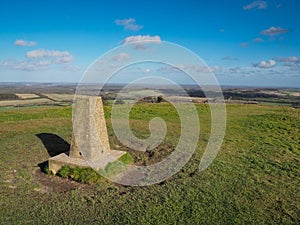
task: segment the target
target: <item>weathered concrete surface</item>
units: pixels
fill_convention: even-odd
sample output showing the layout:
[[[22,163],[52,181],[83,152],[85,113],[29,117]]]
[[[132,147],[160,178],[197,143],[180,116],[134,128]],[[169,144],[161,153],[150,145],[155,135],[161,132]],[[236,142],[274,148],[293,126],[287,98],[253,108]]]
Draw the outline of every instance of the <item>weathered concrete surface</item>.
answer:
[[[87,96],[81,96],[76,98],[76,103],[74,111],[73,129],[70,153],[63,153],[49,159],[49,169],[55,174],[64,165],[68,165],[72,167],[92,167],[96,169],[104,168],[108,163],[116,160],[127,152],[112,150],[110,149],[102,101],[101,97]]]
[[[88,161],[88,162],[82,158],[73,158],[68,156],[68,153],[63,153],[53,157],[49,158],[48,162],[50,171],[54,174],[55,174],[60,170],[62,166],[66,165],[74,168],[77,167],[86,168],[91,167],[96,170],[98,171],[100,169],[104,169],[108,163],[113,162],[120,158],[120,157],[126,153],[125,151],[112,150],[109,154],[105,154],[101,159],[93,161]]]
[[[81,96],[76,98],[76,108],[74,109],[74,113],[73,130],[71,147],[70,152],[70,157],[82,158],[82,154],[86,160],[90,160],[99,159],[104,152],[109,154],[110,148],[106,125],[103,106],[101,97],[87,96]],[[78,151],[82,148],[82,152]],[[77,145],[80,144],[80,146]]]
[[[54,174],[55,174],[60,170],[62,166],[67,165],[71,167],[89,167],[89,166],[84,159],[76,158],[69,157],[67,153],[62,153],[58,155],[50,158],[49,157],[48,163],[50,171]]]

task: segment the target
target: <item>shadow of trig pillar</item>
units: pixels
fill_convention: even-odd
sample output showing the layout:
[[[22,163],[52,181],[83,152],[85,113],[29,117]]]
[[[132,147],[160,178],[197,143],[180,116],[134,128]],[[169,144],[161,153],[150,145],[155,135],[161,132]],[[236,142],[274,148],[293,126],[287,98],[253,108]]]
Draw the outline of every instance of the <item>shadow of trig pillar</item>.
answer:
[[[74,110],[73,119],[73,129],[71,146],[70,151],[70,157],[75,158],[80,158],[84,157],[88,161],[93,161],[101,159],[105,155],[110,153],[110,149],[106,123],[104,115],[104,111],[101,97],[87,96],[80,96],[76,98],[76,106]]]

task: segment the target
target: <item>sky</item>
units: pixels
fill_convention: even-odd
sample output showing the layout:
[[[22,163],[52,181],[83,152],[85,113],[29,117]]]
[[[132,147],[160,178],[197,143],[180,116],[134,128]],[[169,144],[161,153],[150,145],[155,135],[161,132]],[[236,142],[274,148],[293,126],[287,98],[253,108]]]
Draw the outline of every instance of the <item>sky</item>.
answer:
[[[30,0],[26,1],[6,0],[0,0],[0,82],[79,82],[87,68],[99,57],[112,49],[135,40],[150,40],[159,44],[165,41],[175,43],[190,50],[199,56],[211,68],[220,84],[234,86],[295,87],[300,87],[300,0],[268,0],[264,1],[242,0],[212,0],[208,1],[200,0],[180,0],[168,1],[164,0],[140,1],[129,0],[123,1],[92,1],[66,0],[62,1],[54,0]],[[127,55],[121,55],[117,60],[127,60]],[[180,63],[183,67],[193,66]],[[122,80],[126,81],[126,72]],[[189,82],[181,79],[181,83]]]

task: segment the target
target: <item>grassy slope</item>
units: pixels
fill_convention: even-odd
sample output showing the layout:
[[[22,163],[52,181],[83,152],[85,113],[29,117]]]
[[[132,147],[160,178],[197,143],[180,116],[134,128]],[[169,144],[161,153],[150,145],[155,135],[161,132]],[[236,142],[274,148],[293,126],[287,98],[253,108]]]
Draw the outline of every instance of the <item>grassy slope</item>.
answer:
[[[65,223],[128,224],[237,224],[300,224],[300,179],[299,175],[300,167],[300,111],[285,107],[249,105],[228,105],[228,123],[226,135],[221,151],[211,166],[203,173],[195,173],[209,134],[209,111],[206,105],[198,105],[202,132],[198,148],[189,163],[178,173],[164,183],[145,187],[122,187],[110,183],[85,189],[80,188],[63,193],[55,192],[42,193],[37,191],[40,185],[35,179],[34,174],[38,164],[44,161],[49,157],[46,150],[35,134],[44,133],[55,133],[70,143],[71,135],[71,107],[43,107],[0,110],[0,163],[1,167],[0,212],[1,223],[30,224],[36,223],[57,224]],[[147,121],[155,116],[163,115],[170,129],[162,149],[153,157],[132,153],[138,164],[148,164],[160,160],[161,155],[167,155],[176,144],[179,130],[178,118],[173,108],[165,104],[144,104],[136,106],[132,114],[132,127],[138,136],[147,137],[147,130],[143,132],[138,129],[149,127]],[[113,134],[109,120],[108,123],[111,145],[119,144]],[[109,108],[106,108],[106,116],[109,116]]]

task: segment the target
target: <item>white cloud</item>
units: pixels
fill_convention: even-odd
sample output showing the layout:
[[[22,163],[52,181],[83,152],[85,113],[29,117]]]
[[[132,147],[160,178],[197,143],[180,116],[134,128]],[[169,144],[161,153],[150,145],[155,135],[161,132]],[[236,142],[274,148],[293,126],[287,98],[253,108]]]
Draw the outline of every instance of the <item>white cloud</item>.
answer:
[[[245,43],[241,43],[240,46],[243,47],[248,47],[249,45],[249,43],[247,42],[243,42]]]
[[[213,66],[208,69],[207,67],[203,67],[198,65],[190,64],[179,64],[175,66],[163,66],[157,71],[161,74],[171,73],[172,74],[180,73],[180,69],[189,72],[195,72],[202,73],[213,72],[216,76],[221,77],[219,76],[235,77],[239,78],[244,77],[265,77],[269,76],[286,77],[300,77],[299,70],[300,72],[300,68],[299,64],[295,64],[293,67],[281,66],[274,61],[276,60],[269,60],[265,61],[262,61],[257,64],[250,66],[233,67],[229,67]]]
[[[298,57],[294,56],[289,56],[291,57],[285,57],[287,58],[282,57],[278,57],[275,59],[279,62],[295,63],[300,63],[300,59]]]
[[[256,67],[264,69],[269,68],[271,68],[275,66],[276,65],[276,61],[272,60],[268,60],[266,61],[262,61],[254,65]]]
[[[130,54],[126,53],[120,53],[112,57],[112,61],[125,61],[130,59]]]
[[[254,41],[252,42],[264,42],[264,39],[260,38],[256,38],[252,40]]]
[[[18,60],[8,60],[0,62],[0,67],[17,70],[20,70],[31,71],[48,69],[52,66],[60,64],[67,66],[73,66],[69,63],[73,61],[73,57],[69,52],[65,51],[49,50],[42,49],[38,49],[36,50],[28,51],[26,54],[26,59],[17,61]],[[72,67],[67,67],[70,68]]]
[[[267,3],[264,1],[253,1],[253,2],[247,5],[243,6],[244,11],[245,10],[258,9],[266,9],[267,7]]]
[[[0,67],[2,67],[17,70],[33,71],[47,69],[50,64],[51,66],[51,61],[47,60],[38,61],[28,60],[22,60],[18,61],[4,61],[0,62]]]
[[[33,41],[28,41],[20,39],[18,40],[16,40],[14,44],[14,45],[19,46],[27,46],[32,47],[30,46],[35,46],[37,43]]]
[[[161,39],[160,36],[156,35],[157,36],[143,35],[138,35],[136,36],[130,36],[124,39],[124,40],[120,43],[124,45],[129,44],[133,44],[135,49],[138,49],[143,50],[147,48],[147,44],[152,44],[150,43],[159,44],[161,43]]]
[[[73,57],[72,55],[68,55],[68,56],[57,57],[55,60],[55,63],[58,64],[64,64],[69,63],[73,61]]]
[[[50,50],[40,49],[36,49],[38,50],[33,50],[26,53],[26,57],[31,59],[48,58],[54,58],[54,62],[57,64],[60,64],[69,63],[73,61],[73,57],[70,53],[66,51]]]
[[[291,56],[289,57],[277,57],[276,60],[278,63],[282,63],[283,65],[284,66],[289,68],[294,71],[300,71],[300,58],[299,58],[295,56]]]
[[[70,65],[64,65],[63,68],[65,71],[69,71],[76,72],[81,70],[82,69],[78,66]]]
[[[31,58],[39,58],[56,57],[67,57],[72,55],[70,53],[66,51],[50,50],[40,49],[36,49],[38,50],[33,50],[26,53],[26,57]]]
[[[139,25],[136,24],[136,20],[134,18],[130,18],[128,19],[124,19],[120,20],[120,19],[115,20],[115,24],[121,26],[123,26],[125,30],[137,31],[143,28],[143,26]]]
[[[143,73],[146,74],[152,72],[152,70],[148,68],[144,69],[143,68]]]
[[[164,66],[159,69],[160,72],[172,73],[176,72],[180,72],[180,70],[186,71],[189,72],[206,73],[215,72],[219,72],[223,69],[219,66],[212,66],[210,67],[202,66],[195,64],[178,64],[174,66]]]
[[[276,67],[268,68],[266,71],[266,68],[261,68],[257,66],[253,66],[249,67],[248,66],[242,67],[222,67],[221,70],[220,70],[215,73],[217,77],[218,76],[237,77],[237,78],[244,77],[266,77],[270,76],[285,77],[300,77],[299,73],[300,69],[300,67],[294,66],[296,67],[292,67],[278,66],[276,63]]]
[[[289,31],[290,30],[279,27],[275,27],[273,26],[268,29],[262,31],[261,34],[265,35],[272,36],[283,34],[289,32]]]
[[[122,41],[122,44],[128,44],[138,42],[147,42],[158,43],[158,45],[161,41],[161,40],[160,36],[156,35],[157,36],[143,35],[139,35],[135,36],[130,36],[126,38]]]
[[[219,66],[213,66],[209,67],[211,72],[216,73],[217,73],[223,70],[223,68]]]

